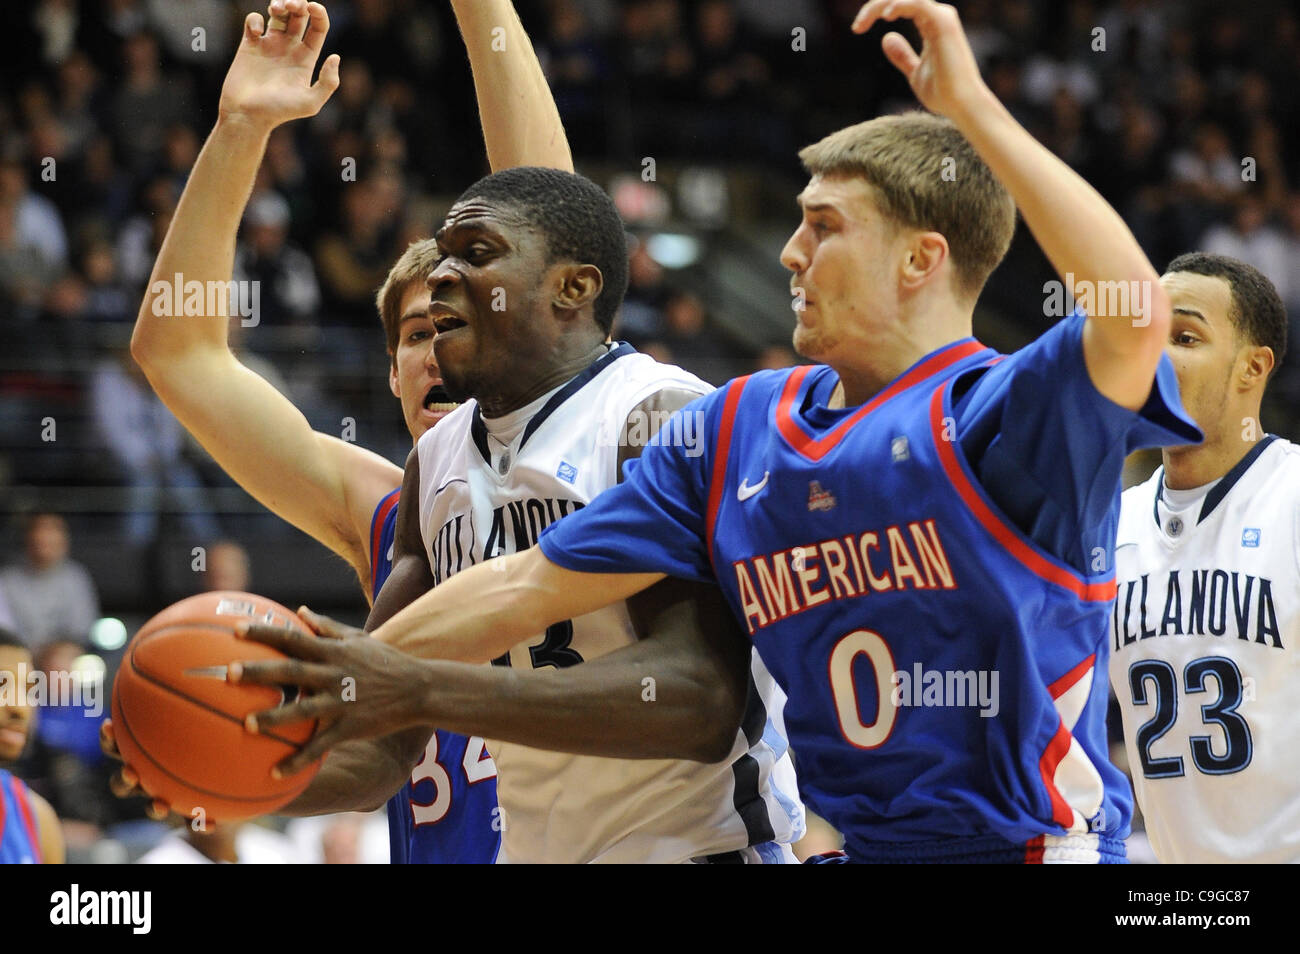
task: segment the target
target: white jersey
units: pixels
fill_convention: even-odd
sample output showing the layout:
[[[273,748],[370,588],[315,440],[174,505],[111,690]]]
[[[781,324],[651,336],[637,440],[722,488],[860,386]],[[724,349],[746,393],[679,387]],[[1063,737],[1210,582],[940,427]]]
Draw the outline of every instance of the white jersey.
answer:
[[[751,703],[729,759],[715,765],[683,760],[627,760],[548,752],[512,743],[487,741],[498,772],[498,798],[503,814],[501,862],[677,862],[740,850],[750,860],[790,859],[789,851],[769,843],[787,844],[801,837],[805,825],[781,719],[784,697],[761,665],[755,665]],[[474,401],[460,407],[418,440],[420,526],[436,582],[488,558],[528,549],[547,525],[580,508],[617,482],[618,441],[632,410],[666,387],[704,395],[711,387],[690,374],[619,345],[545,400],[507,446],[489,435]],[[626,604],[620,602],[588,615],[553,626],[510,650],[508,663],[515,668],[560,668],[604,655],[636,641]],[[654,704],[652,682],[637,687],[647,705]],[[661,421],[647,421],[650,436]]]
[[[1111,679],[1121,707],[1133,781],[1153,849],[1161,862],[1300,862],[1300,568],[1300,447],[1272,436],[1259,443],[1233,470],[1199,494],[1174,493],[1163,487],[1163,467],[1147,482],[1123,493],[1116,548],[1118,593],[1112,617]]]

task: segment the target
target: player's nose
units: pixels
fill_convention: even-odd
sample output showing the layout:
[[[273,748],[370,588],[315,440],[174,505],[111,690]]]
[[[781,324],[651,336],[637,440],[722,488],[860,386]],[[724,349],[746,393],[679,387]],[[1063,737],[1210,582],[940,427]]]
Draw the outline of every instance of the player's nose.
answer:
[[[780,260],[783,266],[797,274],[802,272],[807,267],[808,257],[801,241],[802,226],[790,236],[781,253]]]
[[[453,286],[459,281],[459,275],[449,265],[445,259],[432,269],[426,280],[426,284],[435,299],[439,297],[440,293]]]

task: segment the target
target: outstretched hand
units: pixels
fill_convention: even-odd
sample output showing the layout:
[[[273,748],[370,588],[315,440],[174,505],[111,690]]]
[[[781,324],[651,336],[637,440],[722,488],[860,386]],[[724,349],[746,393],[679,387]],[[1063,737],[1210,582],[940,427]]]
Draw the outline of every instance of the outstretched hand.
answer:
[[[323,62],[318,80],[312,84],[312,75],[329,28],[329,20],[325,7],[321,3],[304,0],[272,0],[268,8],[269,26],[258,12],[246,17],[239,47],[224,82],[219,107],[221,118],[253,121],[269,129],[291,120],[315,115],[338,87],[340,57],[334,53]]]
[[[243,637],[275,648],[293,658],[285,660],[232,663],[226,676],[231,682],[298,686],[302,691],[298,700],[247,717],[247,730],[258,733],[285,724],[315,719],[319,722],[316,732],[299,752],[277,765],[277,777],[295,774],[326,754],[328,750],[347,740],[382,737],[421,723],[419,712],[424,690],[428,689],[428,666],[423,662],[370,637],[367,633],[312,612],[304,607],[297,614],[315,632],[314,636],[291,629],[261,624],[238,624]]]
[[[914,23],[921,36],[922,48],[919,54],[901,34],[889,31],[882,39],[882,49],[888,59],[907,79],[916,97],[927,109],[954,120],[977,101],[984,87],[975,58],[954,7],[931,0],[873,0],[861,8],[851,25],[854,33],[865,33],[878,21],[893,21],[904,17]]]

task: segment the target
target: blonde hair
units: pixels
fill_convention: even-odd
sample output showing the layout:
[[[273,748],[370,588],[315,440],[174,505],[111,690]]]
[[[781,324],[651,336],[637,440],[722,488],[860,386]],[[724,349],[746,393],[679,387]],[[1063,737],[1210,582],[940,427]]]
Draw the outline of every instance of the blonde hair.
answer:
[[[1015,225],[1015,205],[1012,197],[950,120],[924,112],[915,111],[897,115],[884,116],[840,130],[801,150],[799,156],[809,175],[857,177],[866,181],[881,211],[900,226],[938,232],[947,240],[960,292],[974,298],[1009,249]]]
[[[376,304],[384,330],[388,352],[395,356],[399,339],[401,319],[401,302],[411,283],[416,282],[423,286],[439,257],[435,240],[431,238],[412,242],[389,271],[384,283],[376,294]]]

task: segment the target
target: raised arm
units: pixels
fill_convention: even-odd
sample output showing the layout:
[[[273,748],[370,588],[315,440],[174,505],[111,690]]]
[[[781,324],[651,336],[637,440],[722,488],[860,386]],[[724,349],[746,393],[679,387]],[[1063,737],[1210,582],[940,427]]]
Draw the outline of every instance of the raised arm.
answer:
[[[263,16],[250,13],[222,91],[219,118],[194,167],[162,245],[132,337],[132,353],[161,399],[231,477],[265,506],[348,560],[364,580],[369,576],[368,530],[375,504],[401,480],[397,466],[348,442],[313,431],[305,417],[274,387],[239,362],[228,346],[228,320],[220,314],[190,314],[177,307],[174,282],[228,283],[232,276],[236,233],[272,128],[284,122],[315,114],[338,86],[338,56],[327,57],[315,85],[310,80],[329,26],[324,6],[302,0],[276,0],[271,11],[283,8],[288,29],[263,33]]]
[[[1136,289],[1138,293],[1110,296],[1109,301],[1126,304],[1115,315],[1092,307],[1084,331],[1084,354],[1089,375],[1098,391],[1117,404],[1136,411],[1146,403],[1169,331],[1170,306],[1153,267],[1120,216],[1091,186],[1018,124],[982,80],[954,7],[929,0],[874,0],[861,8],[852,28],[863,33],[879,20],[911,19],[924,41],[920,55],[897,33],[886,34],[881,45],[888,59],[907,77],[917,98],[929,109],[952,120],[1013,197],[1025,221],[1061,279],[1095,289]]]
[[[470,59],[489,163],[494,171],[520,166],[543,166],[572,172],[574,168],[570,149],[554,99],[530,41],[510,0],[451,0]]]

